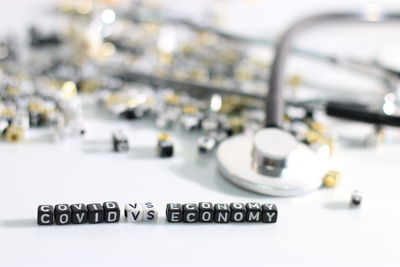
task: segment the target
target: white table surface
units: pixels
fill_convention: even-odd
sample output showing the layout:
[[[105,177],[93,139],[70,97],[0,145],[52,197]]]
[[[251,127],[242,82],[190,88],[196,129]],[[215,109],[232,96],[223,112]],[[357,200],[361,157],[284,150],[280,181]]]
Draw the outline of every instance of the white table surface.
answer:
[[[400,182],[398,169],[400,145],[383,146],[378,150],[340,146],[332,164],[343,173],[343,181],[337,189],[322,189],[308,196],[292,198],[273,198],[255,194],[241,189],[231,184],[218,174],[214,156],[199,156],[195,146],[196,134],[188,135],[172,132],[177,147],[176,156],[170,159],[160,159],[155,156],[155,142],[159,131],[148,121],[127,122],[110,120],[97,116],[92,108],[87,107],[84,111],[89,133],[82,142],[71,142],[67,144],[57,144],[35,139],[23,144],[0,143],[0,266],[222,266],[399,266],[400,230]],[[129,224],[123,220],[117,224],[50,226],[36,226],[36,211],[39,204],[80,203],[91,203],[117,200],[121,207],[127,202],[142,201],[152,201],[158,204],[160,217],[157,223],[143,223]],[[187,203],[209,201],[216,203],[243,202],[257,201],[264,203],[276,203],[280,210],[277,224],[170,224],[165,222],[165,204],[171,202]],[[114,129],[123,129],[129,137],[132,150],[126,154],[116,154],[111,151],[110,136]],[[360,210],[347,207],[352,189],[361,189],[365,191],[365,198]],[[15,11],[17,6],[29,1],[18,0],[10,9]],[[312,9],[313,1],[304,1]],[[2,14],[8,8],[1,7]],[[43,3],[37,0],[28,3]]]

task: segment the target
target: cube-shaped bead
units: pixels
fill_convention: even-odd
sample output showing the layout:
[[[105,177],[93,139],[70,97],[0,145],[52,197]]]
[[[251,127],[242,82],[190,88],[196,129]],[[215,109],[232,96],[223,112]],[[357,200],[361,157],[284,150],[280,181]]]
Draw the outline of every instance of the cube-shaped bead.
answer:
[[[178,203],[168,203],[166,207],[166,215],[167,221],[171,223],[175,223],[182,222],[182,205]]]
[[[59,205],[55,205],[54,215],[55,221],[55,223],[58,225],[63,225],[70,224],[71,222],[71,210],[69,205],[65,204],[57,204]]]
[[[191,203],[187,203],[189,204],[184,204],[182,205],[183,215],[183,219],[182,217],[183,222],[188,223],[194,223],[198,221],[199,212],[197,204]]]
[[[274,204],[263,204],[262,207],[262,212],[261,221],[265,223],[276,223],[278,215],[278,213],[277,206]]]
[[[158,211],[154,203],[150,202],[144,202],[146,203],[142,203],[143,211],[143,221],[157,221],[158,215]]]
[[[351,201],[350,203],[352,207],[357,207],[361,205],[363,197],[363,193],[362,191],[354,190],[351,196]]]
[[[208,202],[200,202],[198,206],[199,214],[199,222],[204,222],[202,223],[209,222],[214,222],[214,208],[212,203]]]
[[[158,152],[159,157],[164,158],[172,157],[174,153],[174,147],[172,142],[170,141],[162,141],[158,143],[158,148],[157,146]]]
[[[114,223],[119,222],[120,218],[120,210],[119,205],[115,202],[105,202],[103,203],[104,217],[104,221],[108,223]]]
[[[113,145],[113,150],[116,152],[125,152],[129,150],[129,143],[127,137],[120,131],[113,133],[112,139]]]
[[[233,222],[244,222],[246,217],[246,208],[245,204],[241,203],[231,203],[230,206],[231,214],[231,218],[229,219]]]
[[[229,205],[227,204],[223,204],[219,203],[214,205],[214,219],[216,223],[228,223],[230,220],[230,212]]]
[[[92,203],[94,204],[89,204],[87,205],[88,215],[88,219],[89,223],[94,224],[100,223],[104,222],[104,211],[103,206],[99,203]]]
[[[52,225],[54,222],[54,210],[53,206],[49,205],[40,205],[39,207],[38,205],[37,217],[37,221],[38,225]]]
[[[138,222],[143,220],[143,208],[141,204],[137,203],[129,203],[125,205],[125,216],[128,222]]]
[[[87,223],[88,219],[87,218],[87,209],[85,204],[79,203],[80,204],[75,204],[71,205],[71,220],[73,224],[80,224]]]
[[[261,218],[261,205],[258,203],[254,203],[247,203],[246,206],[246,221],[249,222],[260,222]]]

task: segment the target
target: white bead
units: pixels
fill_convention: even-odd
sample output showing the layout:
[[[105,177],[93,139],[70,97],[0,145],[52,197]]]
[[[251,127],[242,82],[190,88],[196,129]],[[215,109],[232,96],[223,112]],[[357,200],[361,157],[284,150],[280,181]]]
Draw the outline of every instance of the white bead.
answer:
[[[143,208],[141,204],[139,203],[129,203],[125,205],[125,217],[126,217],[128,222],[138,222],[143,220]]]
[[[143,221],[157,221],[158,215],[158,211],[154,203],[150,202],[144,202],[146,203],[142,203],[143,211]]]

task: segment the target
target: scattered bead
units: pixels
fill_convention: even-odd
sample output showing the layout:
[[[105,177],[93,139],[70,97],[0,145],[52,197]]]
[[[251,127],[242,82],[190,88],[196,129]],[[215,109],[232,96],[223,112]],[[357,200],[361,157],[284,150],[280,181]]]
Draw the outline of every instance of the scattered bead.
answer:
[[[353,192],[351,196],[351,205],[354,206],[360,206],[362,202],[363,196],[363,192],[361,191],[356,190],[354,191]]]
[[[332,188],[337,186],[339,183],[341,179],[341,173],[337,171],[332,171],[334,170],[330,171],[324,176],[323,181],[323,185],[326,187]]]
[[[209,136],[200,136],[198,140],[198,148],[199,152],[204,153],[210,152],[211,151],[215,148],[217,143],[215,139]]]
[[[127,137],[120,131],[113,133],[112,138],[114,152],[125,152],[129,150],[129,143]]]
[[[168,134],[163,133],[161,134],[160,134],[158,138],[158,142],[157,149],[159,157],[165,158],[170,157],[172,157],[174,152],[174,147],[170,137]]]

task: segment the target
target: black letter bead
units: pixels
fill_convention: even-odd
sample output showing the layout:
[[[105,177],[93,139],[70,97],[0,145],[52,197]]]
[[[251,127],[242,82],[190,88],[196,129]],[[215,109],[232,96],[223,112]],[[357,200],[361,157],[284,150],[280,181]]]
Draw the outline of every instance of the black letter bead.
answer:
[[[167,222],[174,223],[182,222],[182,205],[178,203],[169,203],[168,205],[167,203],[166,214]]]
[[[113,148],[115,152],[125,152],[129,150],[129,143],[127,137],[120,131],[113,133],[112,138],[113,144]]]
[[[261,218],[261,205],[258,203],[247,203],[246,206],[247,211],[246,214],[246,221],[249,222],[260,222]]]
[[[70,205],[64,204],[57,204],[59,205],[55,205],[55,212],[54,210],[55,218],[55,223],[58,225],[63,225],[70,224],[71,222],[71,210],[69,206]]]
[[[231,218],[230,218],[232,222],[244,222],[246,217],[246,208],[244,204],[242,203],[231,203],[230,206],[231,214]]]
[[[79,203],[80,204],[75,204],[71,205],[71,211],[72,223],[75,224],[82,224],[87,222],[87,210],[85,204]]]
[[[158,144],[158,153],[159,157],[164,158],[172,157],[174,152],[174,148],[172,142],[168,141],[163,141]]]
[[[198,217],[199,213],[197,204],[191,203],[187,204],[182,205],[183,213],[183,222],[188,223],[193,223],[198,221]]]
[[[214,220],[214,211],[213,204],[209,202],[200,202],[198,207],[199,209],[199,222],[213,222]]]
[[[218,223],[228,223],[230,219],[230,212],[229,205],[227,204],[215,204],[214,207],[215,215],[214,213],[215,222]]]
[[[120,210],[118,204],[115,202],[105,202],[103,203],[104,215],[104,221],[108,223],[114,223],[119,222],[120,218]]]
[[[274,204],[263,204],[262,207],[262,216],[261,218],[262,222],[267,223],[276,223],[278,215],[277,206]]]
[[[54,222],[54,211],[53,206],[49,205],[40,205],[39,207],[38,205],[37,221],[38,225],[52,225]]]
[[[95,204],[89,204],[87,205],[88,215],[88,219],[89,223],[93,224],[100,223],[104,222],[104,211],[102,205],[98,203],[93,203]]]

